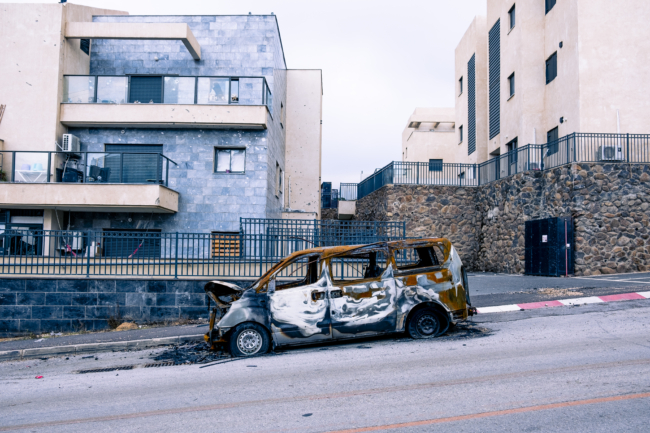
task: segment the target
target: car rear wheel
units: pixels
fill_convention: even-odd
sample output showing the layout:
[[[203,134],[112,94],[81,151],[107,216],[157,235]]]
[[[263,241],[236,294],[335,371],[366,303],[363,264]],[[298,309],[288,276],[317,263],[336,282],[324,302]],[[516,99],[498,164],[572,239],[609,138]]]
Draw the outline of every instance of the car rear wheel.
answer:
[[[407,326],[407,331],[410,337],[416,339],[424,339],[437,337],[445,331],[448,326],[444,326],[438,313],[432,309],[425,308],[416,312],[410,319]]]
[[[244,357],[266,353],[269,349],[270,343],[270,339],[266,330],[261,325],[254,323],[243,323],[236,327],[231,334],[229,344],[231,354],[235,357]]]

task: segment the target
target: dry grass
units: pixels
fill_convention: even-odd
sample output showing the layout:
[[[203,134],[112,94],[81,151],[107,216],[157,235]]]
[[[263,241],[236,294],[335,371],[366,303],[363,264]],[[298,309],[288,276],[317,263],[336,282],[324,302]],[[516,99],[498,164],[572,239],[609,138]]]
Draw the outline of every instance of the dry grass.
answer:
[[[543,288],[541,289],[537,289],[538,293],[550,297],[578,296],[582,296],[583,292],[578,291],[579,288],[569,288],[565,289],[553,288]]]

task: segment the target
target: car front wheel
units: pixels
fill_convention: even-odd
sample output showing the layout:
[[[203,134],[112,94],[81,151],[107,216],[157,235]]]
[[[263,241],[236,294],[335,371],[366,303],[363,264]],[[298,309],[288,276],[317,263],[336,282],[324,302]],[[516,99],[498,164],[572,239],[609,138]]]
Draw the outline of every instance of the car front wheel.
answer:
[[[256,355],[266,353],[269,349],[270,343],[270,339],[266,330],[261,325],[254,323],[244,323],[237,326],[231,333],[229,345],[232,356],[237,357],[243,357]]]

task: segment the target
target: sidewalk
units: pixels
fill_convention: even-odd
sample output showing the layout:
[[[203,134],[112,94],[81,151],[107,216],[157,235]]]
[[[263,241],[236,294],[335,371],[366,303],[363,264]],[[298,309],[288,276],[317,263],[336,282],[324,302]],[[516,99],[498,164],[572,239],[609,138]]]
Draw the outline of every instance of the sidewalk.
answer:
[[[208,324],[196,325],[161,327],[135,330],[94,333],[37,339],[19,340],[0,342],[0,361],[18,360],[54,356],[70,356],[108,351],[137,350],[167,345],[204,341],[203,336],[208,328]]]

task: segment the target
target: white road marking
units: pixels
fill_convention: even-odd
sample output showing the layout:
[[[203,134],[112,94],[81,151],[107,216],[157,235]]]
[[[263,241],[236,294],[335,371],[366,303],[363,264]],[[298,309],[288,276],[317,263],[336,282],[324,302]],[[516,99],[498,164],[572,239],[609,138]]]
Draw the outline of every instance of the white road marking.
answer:
[[[487,307],[477,308],[478,313],[484,314],[485,313],[507,312],[508,311],[518,311],[521,309],[518,305],[512,304],[510,305],[506,305]]]
[[[559,302],[565,305],[580,305],[585,304],[600,303],[604,302],[603,300],[595,296],[591,296],[593,297],[586,297],[569,299],[559,300]]]
[[[646,298],[650,298],[650,291],[646,291],[648,292],[638,292],[636,293]]]

